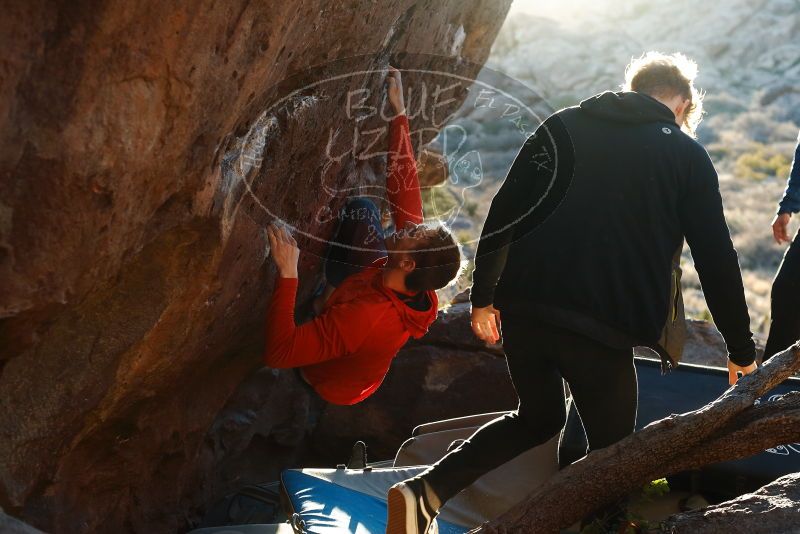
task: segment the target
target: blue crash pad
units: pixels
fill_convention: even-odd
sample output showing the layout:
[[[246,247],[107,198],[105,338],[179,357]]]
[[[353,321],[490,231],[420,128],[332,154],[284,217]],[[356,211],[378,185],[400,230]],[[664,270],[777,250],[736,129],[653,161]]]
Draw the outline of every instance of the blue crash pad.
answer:
[[[635,358],[638,381],[638,408],[636,430],[672,414],[683,413],[698,409],[716,399],[729,387],[727,369],[688,364],[682,364],[667,375],[662,375],[658,361]],[[753,491],[783,475],[800,471],[800,444],[794,443],[769,449],[748,458],[716,464],[702,468],[692,483],[692,491],[707,492],[726,498],[732,498],[747,492]],[[571,405],[561,452],[563,457],[576,460],[584,455],[586,447],[586,438],[574,405]],[[800,379],[793,376],[777,386],[756,402],[767,402],[792,391],[800,391]]]
[[[290,501],[293,512],[299,515],[304,522],[306,531],[311,534],[339,534],[346,532],[357,534],[383,534],[386,530],[387,505],[385,500],[329,481],[306,473],[301,470],[285,470],[281,476],[281,481]],[[438,520],[439,533],[444,534],[464,534],[469,529]]]

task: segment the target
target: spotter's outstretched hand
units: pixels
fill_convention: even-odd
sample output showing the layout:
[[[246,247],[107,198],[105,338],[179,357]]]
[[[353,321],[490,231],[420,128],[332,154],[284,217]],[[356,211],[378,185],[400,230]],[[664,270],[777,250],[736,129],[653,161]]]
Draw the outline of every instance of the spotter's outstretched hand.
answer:
[[[775,241],[779,244],[783,242],[789,243],[791,240],[788,233],[788,225],[791,217],[791,213],[782,213],[775,216],[772,223],[772,230]]]
[[[485,342],[494,344],[500,340],[500,312],[491,305],[485,307],[477,308],[472,308],[471,321],[472,330],[478,338]]]
[[[738,380],[738,373],[742,373],[742,375],[749,374],[753,372],[757,369],[757,365],[755,362],[747,366],[741,366],[737,365],[730,361],[728,361],[729,381],[729,385],[734,385]]]

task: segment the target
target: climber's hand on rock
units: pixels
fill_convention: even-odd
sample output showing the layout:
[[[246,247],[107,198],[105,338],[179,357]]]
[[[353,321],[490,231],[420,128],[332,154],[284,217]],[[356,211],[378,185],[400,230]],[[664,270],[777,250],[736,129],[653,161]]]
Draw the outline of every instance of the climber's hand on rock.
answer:
[[[775,240],[779,245],[783,242],[790,242],[791,240],[788,233],[788,225],[791,217],[791,213],[782,213],[777,215],[773,220],[772,225],[773,235]]]
[[[494,344],[498,342],[500,338],[500,312],[491,305],[479,308],[472,307],[471,324],[473,331],[477,337],[485,342]]]
[[[389,70],[386,78],[387,90],[387,96],[396,114],[401,115],[405,113],[405,109],[402,84],[401,75],[399,70],[389,65]]]
[[[267,230],[272,256],[277,268],[280,278],[298,278],[297,266],[299,257],[299,249],[295,240],[291,235],[288,230],[271,222]]]
[[[738,373],[742,373],[742,375],[749,374],[753,372],[757,369],[757,364],[754,362],[747,366],[741,366],[737,365],[729,360],[727,365],[729,373],[729,384],[734,385],[738,380]]]

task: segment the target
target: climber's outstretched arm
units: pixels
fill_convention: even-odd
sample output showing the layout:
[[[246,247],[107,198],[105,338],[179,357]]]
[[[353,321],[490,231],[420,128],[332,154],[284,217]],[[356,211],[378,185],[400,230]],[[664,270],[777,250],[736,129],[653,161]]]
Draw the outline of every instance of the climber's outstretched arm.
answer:
[[[390,126],[388,164],[386,185],[387,196],[396,230],[400,230],[406,227],[407,223],[419,224],[423,222],[422,202],[415,157],[411,141],[409,122],[405,112],[401,73],[391,66],[387,78],[387,94],[395,114]]]
[[[286,229],[270,225],[268,232],[272,256],[278,270],[278,276],[268,310],[266,322],[266,344],[264,358],[266,365],[275,368],[286,368],[301,367],[344,356],[353,352],[370,332],[377,319],[368,307],[348,303],[331,307],[324,313],[310,322],[297,327],[294,316],[295,301],[298,284],[297,269],[299,250],[295,241]]]

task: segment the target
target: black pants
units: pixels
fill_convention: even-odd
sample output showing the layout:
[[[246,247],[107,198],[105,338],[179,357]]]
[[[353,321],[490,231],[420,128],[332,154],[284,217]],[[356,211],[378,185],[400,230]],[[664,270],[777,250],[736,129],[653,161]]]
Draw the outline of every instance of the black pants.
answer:
[[[349,200],[339,214],[339,226],[330,246],[326,260],[325,271],[327,282],[334,287],[338,287],[344,279],[370,265],[379,258],[386,256],[385,239],[381,222],[380,211],[372,201],[363,197],[357,197]]]
[[[518,409],[488,423],[421,475],[444,503],[484,474],[528,450],[549,440],[560,432],[566,421],[565,396],[562,378],[566,380],[586,431],[590,449],[599,449],[612,444],[634,431],[637,406],[637,381],[632,349],[614,349],[572,332],[544,324],[532,318],[504,315],[502,319],[503,343],[510,374],[519,398]]]
[[[773,283],[771,294],[771,322],[768,339],[765,347],[764,360],[796,342],[800,336],[800,273],[800,233],[799,231],[785,254]]]

